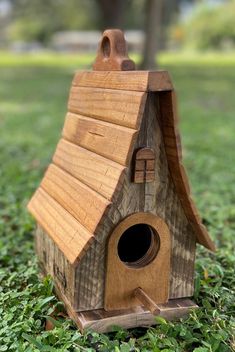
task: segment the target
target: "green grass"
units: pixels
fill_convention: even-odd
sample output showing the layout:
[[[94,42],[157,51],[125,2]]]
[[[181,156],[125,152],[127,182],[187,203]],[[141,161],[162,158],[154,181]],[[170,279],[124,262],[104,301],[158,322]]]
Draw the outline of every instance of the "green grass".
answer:
[[[1,66],[10,67],[34,66],[39,67],[66,67],[70,66],[79,67],[90,67],[90,65],[94,59],[95,54],[73,54],[50,52],[50,51],[39,54],[35,53],[21,53],[13,55],[13,54],[6,51],[0,51],[0,62]],[[220,67],[229,66],[235,66],[235,52],[224,53],[208,51],[202,55],[200,52],[190,51],[181,51],[179,52],[163,52],[159,54],[159,60],[161,64],[182,66],[182,64],[197,66],[203,65],[204,66],[208,66],[215,65]],[[130,54],[131,58],[138,62],[139,60],[139,56],[135,54]]]
[[[161,66],[168,69],[171,73],[178,93],[185,162],[190,178],[194,195],[204,220],[219,250],[213,255],[202,248],[198,248],[195,283],[196,287],[195,299],[201,308],[192,313],[188,319],[178,322],[168,323],[158,318],[156,327],[148,329],[118,330],[110,334],[102,335],[94,333],[80,334],[70,320],[59,319],[53,331],[44,331],[45,317],[60,305],[53,292],[53,284],[50,278],[39,280],[37,262],[34,254],[32,233],[34,228],[34,222],[26,210],[26,204],[39,183],[52,155],[59,137],[65,115],[69,88],[75,68],[88,67],[93,58],[50,54],[37,56],[13,56],[3,52],[0,57],[0,126],[1,130],[0,147],[0,297],[0,351],[107,351],[122,352],[133,351],[176,352],[180,351],[209,352],[222,352],[235,350],[234,328],[234,315],[235,311],[234,294],[235,279],[234,275],[235,189],[235,141],[234,137],[235,125],[235,59],[203,58],[197,55],[187,57],[165,54],[161,56]]]

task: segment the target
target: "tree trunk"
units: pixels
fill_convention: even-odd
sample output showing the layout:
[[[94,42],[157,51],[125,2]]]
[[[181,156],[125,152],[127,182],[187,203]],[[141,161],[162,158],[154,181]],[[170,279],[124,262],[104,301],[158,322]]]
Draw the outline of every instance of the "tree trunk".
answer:
[[[163,7],[164,0],[146,0],[146,8],[145,31],[145,42],[144,46],[143,59],[141,65],[141,69],[155,69],[157,65],[156,58],[156,54],[160,45],[162,31]]]
[[[165,0],[164,3],[164,5],[162,17],[162,27],[163,29],[161,35],[161,42],[160,49],[163,50],[166,48],[167,36],[166,30],[165,30],[174,20],[178,16],[179,12],[179,7],[181,0]],[[191,2],[193,1],[191,0],[190,0]]]
[[[100,9],[101,17],[101,28],[102,30],[110,28],[117,28],[121,29],[123,28],[124,20],[125,6],[127,2],[126,0],[97,0],[98,5]]]

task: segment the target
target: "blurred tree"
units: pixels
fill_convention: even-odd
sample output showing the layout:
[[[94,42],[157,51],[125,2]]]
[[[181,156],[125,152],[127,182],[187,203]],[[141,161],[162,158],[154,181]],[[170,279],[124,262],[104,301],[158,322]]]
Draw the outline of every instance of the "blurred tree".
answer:
[[[112,0],[114,1],[106,0],[94,0],[98,6],[99,10],[100,18],[100,29],[103,30],[109,28],[132,29],[139,29],[137,30],[143,29],[144,11],[144,5],[146,0]]]
[[[163,27],[164,29],[161,34],[161,41],[159,44],[160,48],[163,49],[165,48],[167,40],[168,35],[167,30],[170,24],[178,17],[180,6],[183,1],[181,0],[166,0],[164,1],[163,12]],[[188,1],[195,1],[193,0],[185,0],[185,2]]]
[[[118,27],[122,29],[132,28],[143,29],[143,5],[145,0],[56,0],[10,0],[13,6],[12,19],[10,29],[11,38],[15,40],[23,40],[30,41],[35,40],[43,43],[47,43],[50,37],[55,31],[68,30],[78,30],[101,29]]]
[[[7,40],[7,36],[6,29],[9,23],[10,17],[10,5],[4,0],[0,0],[0,47],[4,47],[6,44]]]
[[[11,38],[17,40],[22,40],[31,41],[35,40],[43,43],[47,43],[53,33],[57,31],[64,30],[87,29],[96,29],[98,26],[98,20],[96,14],[97,10],[93,7],[97,5],[91,0],[16,0],[11,0],[13,6],[12,17],[12,22],[10,26],[10,30]]]
[[[144,19],[145,4],[146,0],[127,0],[128,5],[125,16],[126,22],[125,28],[130,29],[143,30],[144,26],[144,22],[145,18]]]
[[[156,66],[156,59],[157,45],[160,40],[162,32],[162,26],[163,4],[164,0],[146,0],[146,8],[145,31],[145,42],[144,46],[143,59],[141,65],[141,69],[154,69]]]
[[[109,28],[123,28],[124,24],[125,10],[127,9],[128,3],[130,1],[122,0],[96,0],[97,4],[98,4],[101,16],[101,18],[100,25],[102,30]]]
[[[193,2],[197,0],[145,0],[146,7],[145,8],[145,24],[144,28],[145,34],[145,43],[143,53],[143,58],[141,64],[141,69],[155,69],[157,65],[156,55],[160,50],[166,46],[167,36],[166,30],[171,22],[174,20],[174,16],[177,16],[179,9],[180,4],[184,1]]]
[[[163,47],[166,40],[166,28],[172,20],[177,12],[179,5],[182,1],[197,1],[195,0],[9,0],[12,4],[13,9],[9,33],[12,39],[17,40],[32,41],[36,40],[45,44],[49,41],[52,34],[57,31],[70,30],[98,29],[113,28],[117,27],[123,29],[143,29],[146,34],[142,64],[142,68],[155,68],[155,54]]]

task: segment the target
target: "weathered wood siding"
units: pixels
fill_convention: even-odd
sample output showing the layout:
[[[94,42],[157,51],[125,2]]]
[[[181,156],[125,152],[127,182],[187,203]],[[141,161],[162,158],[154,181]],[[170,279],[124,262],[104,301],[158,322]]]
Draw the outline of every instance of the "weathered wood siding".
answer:
[[[167,224],[170,230],[172,238],[171,273],[169,298],[188,297],[193,294],[194,268],[194,260],[196,244],[196,238],[194,232],[185,215],[170,175],[167,163],[164,144],[160,127],[161,125],[158,106],[158,95],[154,93],[150,93],[148,98],[140,132],[134,149],[145,146],[153,148],[156,154],[156,158],[155,173],[156,177],[154,182],[143,184],[137,184],[130,182],[131,178],[132,168],[128,168],[125,172],[123,186],[114,205],[110,209],[99,226],[100,228],[96,237],[96,242],[90,248],[80,263],[76,270],[76,278],[75,282],[77,298],[77,311],[92,309],[103,308],[104,296],[105,274],[106,246],[107,238],[116,226],[123,218],[132,213],[141,211],[150,212],[163,218]]]
[[[35,241],[36,251],[38,256],[39,264],[44,274],[49,274],[52,276],[55,283],[56,289],[60,291],[70,301],[73,306],[77,300],[77,295],[75,295],[75,269],[68,261],[55,243],[40,226],[38,226],[35,233]]]
[[[171,254],[171,269],[169,298],[189,297],[193,294],[194,266],[196,240],[194,231],[186,217],[179,198],[177,194],[169,171],[161,129],[161,117],[159,113],[159,96],[155,93],[149,93],[139,135],[132,152],[137,148],[147,146],[155,150],[155,182],[139,184],[131,182],[132,171],[132,165],[124,171],[122,189],[117,189],[115,200],[100,222],[96,230],[97,234],[94,241],[76,268],[71,265],[49,236],[39,227],[36,234],[37,251],[40,261],[44,266],[44,270],[53,276],[57,287],[68,299],[75,310],[79,311],[102,308],[104,303],[105,272],[107,239],[119,222],[128,215],[137,212],[149,212],[160,216],[167,224],[170,230],[172,243]]]

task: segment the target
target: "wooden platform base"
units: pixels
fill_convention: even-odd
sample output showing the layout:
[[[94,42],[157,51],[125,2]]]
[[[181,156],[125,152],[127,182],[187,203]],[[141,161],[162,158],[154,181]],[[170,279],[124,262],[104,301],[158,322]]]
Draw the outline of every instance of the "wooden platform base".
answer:
[[[77,326],[82,332],[88,329],[101,333],[112,331],[114,326],[119,326],[125,329],[139,327],[147,327],[155,324],[155,316],[146,309],[140,306],[135,308],[122,310],[108,311],[101,309],[80,312],[76,312],[72,307],[70,303],[56,284],[55,287],[58,297],[64,302],[69,317],[75,322]],[[169,320],[176,320],[186,316],[192,309],[199,308],[190,298],[182,298],[180,299],[174,299],[170,300],[165,304],[157,304],[161,312],[157,315]]]
[[[83,331],[87,329],[102,333],[111,331],[114,326],[120,326],[124,328],[132,328],[142,326],[142,327],[154,325],[155,323],[155,317],[148,311],[141,307],[131,309],[108,312],[102,309],[77,313],[76,316],[76,322],[79,328]],[[177,299],[171,300],[166,304],[159,305],[160,309],[160,316],[168,320],[178,319],[188,314],[191,309],[198,307],[194,302],[187,298]],[[73,314],[73,320],[75,317],[75,315]]]

